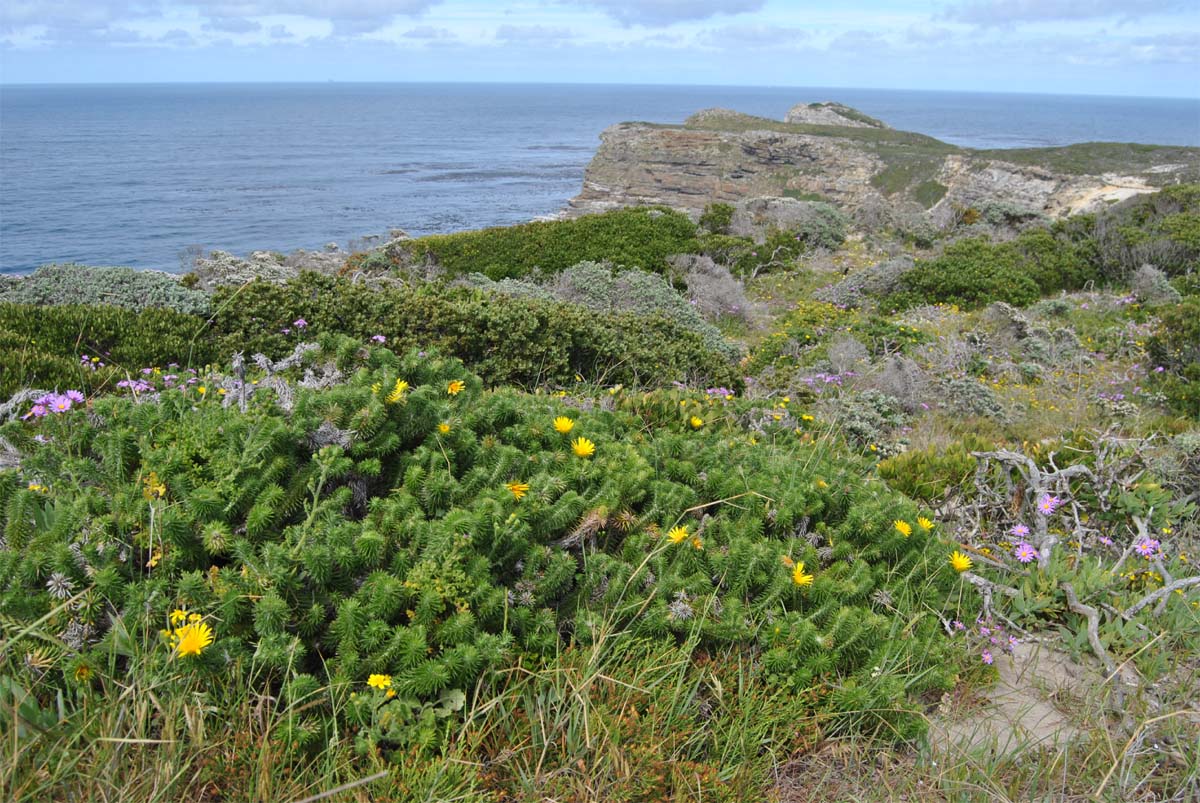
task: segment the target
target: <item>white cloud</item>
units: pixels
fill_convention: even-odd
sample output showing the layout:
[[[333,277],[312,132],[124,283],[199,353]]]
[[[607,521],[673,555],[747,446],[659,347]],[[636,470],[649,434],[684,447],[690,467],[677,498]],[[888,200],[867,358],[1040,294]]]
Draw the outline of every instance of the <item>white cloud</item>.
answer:
[[[1196,0],[968,0],[946,10],[944,19],[984,26],[1008,26],[1018,23],[1068,21],[1113,18],[1132,20],[1156,14],[1168,14],[1181,11],[1197,11]]]
[[[705,30],[697,37],[697,41],[703,46],[725,50],[766,49],[792,49],[802,46],[810,37],[810,33],[801,28],[766,25],[729,25],[723,27]]]
[[[567,0],[573,4],[595,8],[605,13],[625,26],[640,25],[653,27],[666,26],[681,22],[703,20],[722,14],[733,15],[759,11],[765,6],[767,0]]]

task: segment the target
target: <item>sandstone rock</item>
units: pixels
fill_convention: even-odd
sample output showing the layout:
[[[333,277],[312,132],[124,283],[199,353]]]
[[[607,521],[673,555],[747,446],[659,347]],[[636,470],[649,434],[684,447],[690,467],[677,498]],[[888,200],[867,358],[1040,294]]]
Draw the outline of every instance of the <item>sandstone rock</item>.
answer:
[[[706,204],[769,197],[828,201],[862,222],[875,220],[884,225],[901,219],[945,226],[955,223],[967,208],[1003,203],[1051,218],[1102,208],[1113,200],[1153,191],[1165,184],[1200,180],[1200,148],[1165,147],[1149,148],[1096,143],[1050,149],[1014,151],[1009,159],[1003,151],[977,151],[957,147],[920,134],[898,131],[839,104],[807,104],[791,110],[788,122],[750,116],[726,109],[706,109],[691,116],[683,125],[620,123],[601,133],[601,145],[586,171],[582,190],[561,214],[566,218],[628,206],[662,204],[698,216]],[[1098,165],[1094,174],[1085,171],[1089,164]]]
[[[859,128],[867,128],[888,129],[890,126],[853,108],[834,102],[800,104],[792,108],[785,117],[786,123],[802,124],[832,125]]]

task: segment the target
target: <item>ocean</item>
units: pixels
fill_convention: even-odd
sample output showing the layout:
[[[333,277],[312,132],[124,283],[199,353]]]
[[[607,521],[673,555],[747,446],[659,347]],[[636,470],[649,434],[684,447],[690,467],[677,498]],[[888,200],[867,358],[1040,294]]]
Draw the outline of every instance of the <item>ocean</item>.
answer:
[[[1200,99],[984,94],[855,89],[574,85],[365,84],[296,84],[0,86],[0,273],[24,273],[52,261],[179,270],[189,248],[233,251],[314,249],[399,227],[414,235],[512,224],[555,213],[577,192],[603,128],[626,119],[676,123],[699,109],[719,106],[779,119],[795,103],[833,100],[855,107],[892,125],[972,148],[1052,146],[1087,141],[1119,141],[1200,146]]]

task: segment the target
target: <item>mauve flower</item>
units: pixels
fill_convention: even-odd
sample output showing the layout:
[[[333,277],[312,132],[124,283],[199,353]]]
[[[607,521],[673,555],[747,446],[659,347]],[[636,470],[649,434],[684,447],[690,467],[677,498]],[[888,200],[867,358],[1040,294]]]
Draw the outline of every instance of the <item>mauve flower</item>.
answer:
[[[62,395],[55,398],[50,407],[51,410],[56,413],[63,413],[70,410],[72,405],[72,400],[66,396]]]
[[[293,326],[299,329],[303,329],[308,325],[306,320],[302,318],[298,318],[297,320],[293,322]]]
[[[1029,535],[1030,531],[1029,527],[1023,524],[1017,524],[1009,530],[1010,534],[1017,537],[1023,537]]]
[[[1026,564],[1031,562],[1037,557],[1037,552],[1032,545],[1022,542],[1016,545],[1014,553],[1015,558],[1020,562]]]
[[[1137,553],[1145,558],[1149,558],[1156,554],[1160,547],[1160,542],[1156,539],[1144,539],[1136,544],[1134,548]]]
[[[48,411],[46,406],[42,404],[34,404],[26,415],[22,417],[23,420],[32,417],[37,418],[44,417]]]
[[[386,336],[378,334],[371,337],[371,340],[376,343],[381,344],[386,343]]]
[[[981,658],[983,662],[988,665],[992,664],[994,659],[990,651],[986,649],[982,651]]]
[[[83,403],[85,399],[83,395],[79,391],[73,390],[68,390],[65,395],[74,403]]]
[[[1038,511],[1044,515],[1048,516],[1054,513],[1063,502],[1059,497],[1048,494],[1044,494],[1037,503]]]

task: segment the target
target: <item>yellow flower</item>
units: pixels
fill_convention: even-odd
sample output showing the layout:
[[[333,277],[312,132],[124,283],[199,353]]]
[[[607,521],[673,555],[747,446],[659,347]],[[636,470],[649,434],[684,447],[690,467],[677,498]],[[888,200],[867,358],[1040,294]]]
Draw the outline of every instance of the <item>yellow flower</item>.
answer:
[[[567,434],[573,429],[575,422],[570,418],[563,416],[559,416],[554,419],[553,424],[555,430],[560,434]]]
[[[703,544],[702,539],[698,536],[694,536],[691,541],[691,543],[694,549],[699,550],[703,550]]]
[[[85,663],[81,663],[75,670],[74,677],[77,682],[83,683],[88,681],[92,677],[93,671],[89,665]]]
[[[465,389],[465,383],[459,380],[453,380],[447,385],[447,394],[454,396],[458,394]]]
[[[582,458],[589,458],[595,453],[595,446],[592,441],[584,437],[579,437],[572,442],[572,449],[575,455]]]
[[[918,526],[924,531],[927,532],[931,531],[934,525],[932,521],[924,517],[918,517],[917,522]]]
[[[391,675],[383,674],[371,674],[367,681],[367,685],[372,688],[383,690],[391,687],[393,680]]]
[[[530,488],[529,484],[521,482],[512,482],[505,484],[516,500],[522,499],[526,494]]]
[[[906,538],[910,536],[912,532],[912,526],[905,521],[901,520],[895,520],[893,525],[895,530],[897,531]]]
[[[671,542],[677,544],[689,537],[688,527],[684,526],[676,526],[668,532],[667,537]]]
[[[378,395],[381,389],[381,383],[376,382],[371,385],[371,389],[373,394]]]
[[[973,565],[971,558],[964,554],[956,550],[952,554],[949,559],[950,564],[954,570],[960,573],[969,570]]]
[[[201,621],[203,617],[197,613],[192,613],[188,615],[188,622],[193,624]]]
[[[814,579],[813,575],[805,572],[805,567],[803,561],[796,563],[792,573],[793,582],[796,586],[803,587],[811,586]]]
[[[390,699],[394,697],[398,694],[395,689],[389,688],[386,693],[386,697]]]
[[[206,387],[203,385],[199,385],[197,389],[198,394],[202,395],[202,396],[206,394]]]
[[[397,379],[392,390],[388,395],[385,400],[388,404],[394,404],[402,400],[410,386],[407,382],[401,379]]]
[[[691,416],[689,420],[689,424],[693,429],[697,429],[701,428],[704,424],[703,419],[697,416]]]
[[[194,622],[176,630],[178,641],[176,648],[177,655],[181,657],[193,655],[199,656],[205,648],[214,641],[213,629],[206,623],[202,622]]]
[[[446,422],[442,422],[437,425],[438,432],[444,435],[449,433],[451,430],[450,424]]]

